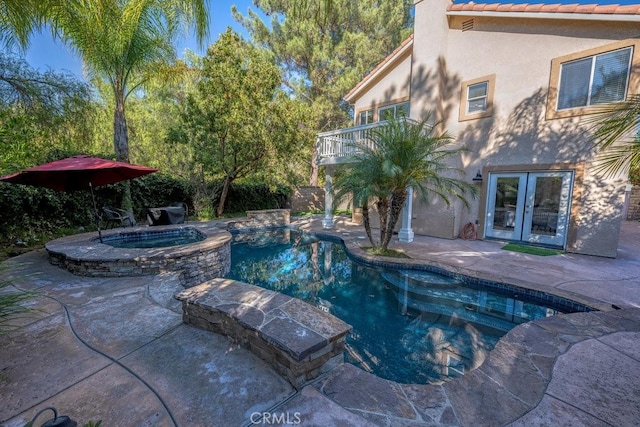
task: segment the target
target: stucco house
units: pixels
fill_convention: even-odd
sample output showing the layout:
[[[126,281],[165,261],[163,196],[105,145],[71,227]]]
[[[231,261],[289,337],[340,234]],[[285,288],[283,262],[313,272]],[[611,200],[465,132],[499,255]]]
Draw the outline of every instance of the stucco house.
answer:
[[[449,0],[416,0],[414,33],[357,84],[345,97],[355,110],[355,127],[318,134],[319,164],[326,166],[327,182],[327,209],[323,226],[331,227],[331,178],[335,165],[348,160],[350,153],[345,142],[356,139],[368,128],[387,118],[403,115],[417,120],[430,110],[456,141],[470,150],[458,160],[467,180],[479,186],[480,197],[473,201],[470,210],[457,203],[448,207],[435,200],[423,205],[415,196],[406,204],[399,236],[401,241],[411,241],[414,233],[445,238],[456,238],[473,223],[479,239],[498,239],[553,246],[577,253],[615,257],[622,218],[626,176],[604,177],[594,171],[595,153],[587,131],[595,109],[604,104],[623,100],[631,94],[640,93],[640,6],[568,5],[531,5],[453,3]]]

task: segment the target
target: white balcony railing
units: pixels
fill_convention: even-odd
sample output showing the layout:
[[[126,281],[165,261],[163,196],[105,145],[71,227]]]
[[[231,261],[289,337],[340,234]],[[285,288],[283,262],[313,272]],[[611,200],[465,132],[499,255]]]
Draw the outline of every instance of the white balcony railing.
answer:
[[[372,149],[373,143],[370,137],[373,129],[389,124],[388,121],[380,121],[374,123],[325,132],[317,134],[317,140],[316,144],[317,154],[317,163],[320,165],[328,165],[348,162],[353,161],[352,157],[359,152],[358,147],[365,145]],[[418,123],[416,120],[404,117],[399,120],[414,124]]]
[[[318,153],[317,164],[324,165],[342,163],[350,161],[350,158],[359,151],[357,147],[362,144],[370,146],[373,144],[368,137],[371,130],[386,123],[387,122],[377,122],[371,124],[363,125],[321,133],[317,135],[317,144],[316,148]]]

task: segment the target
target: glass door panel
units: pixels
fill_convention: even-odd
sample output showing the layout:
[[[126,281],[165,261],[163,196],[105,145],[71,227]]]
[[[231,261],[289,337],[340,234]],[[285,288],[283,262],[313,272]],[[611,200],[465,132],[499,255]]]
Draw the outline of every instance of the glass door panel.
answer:
[[[573,177],[573,172],[524,172],[516,173],[489,174],[489,181],[485,227],[485,236],[489,237],[564,247],[566,240],[569,216],[571,188]]]
[[[504,174],[490,174],[489,181],[489,188],[487,212],[487,216],[485,224],[485,236],[513,240],[519,240],[521,236],[522,223],[524,207],[526,184],[526,174],[512,173]]]
[[[546,172],[542,173],[530,173],[528,178],[526,202],[523,227],[522,240],[537,243],[559,246],[564,246],[568,221],[572,176],[572,172]]]

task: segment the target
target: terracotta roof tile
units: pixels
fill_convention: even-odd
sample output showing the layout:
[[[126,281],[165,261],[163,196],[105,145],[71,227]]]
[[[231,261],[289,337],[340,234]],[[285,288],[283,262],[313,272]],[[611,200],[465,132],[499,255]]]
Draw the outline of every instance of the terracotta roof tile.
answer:
[[[556,8],[555,12],[560,13],[575,13],[579,5],[577,4],[569,4],[567,5],[560,5],[560,6]]]
[[[616,11],[619,6],[617,5],[603,5],[599,7],[599,13],[606,14],[612,14]],[[589,10],[589,11],[583,13],[593,13],[593,9],[597,6],[595,5],[584,5],[583,7],[587,8],[588,6]]]
[[[618,7],[618,11],[614,13],[640,14],[640,5],[627,5],[625,6],[620,6]]]
[[[546,5],[542,4],[528,4],[525,8],[525,12],[541,12],[542,10]]]
[[[510,12],[543,13],[565,13],[588,14],[606,14],[629,15],[636,15],[640,14],[640,5],[617,5],[581,4],[541,4],[537,3],[527,4],[499,3],[481,4],[472,3],[455,3],[450,5],[447,10],[453,12],[480,12],[487,11]]]

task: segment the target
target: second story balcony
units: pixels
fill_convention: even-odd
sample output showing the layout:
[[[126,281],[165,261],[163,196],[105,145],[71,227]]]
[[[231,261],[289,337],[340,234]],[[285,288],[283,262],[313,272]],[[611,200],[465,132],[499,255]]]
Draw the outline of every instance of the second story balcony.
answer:
[[[368,137],[372,130],[386,123],[386,121],[373,123],[320,133],[318,133],[316,147],[318,156],[316,161],[320,165],[331,165],[353,161],[352,157],[359,151],[357,147],[363,144],[371,147],[372,143]]]

